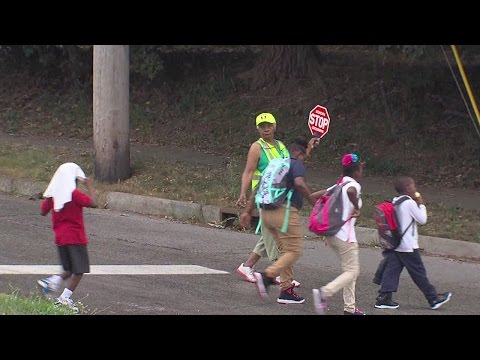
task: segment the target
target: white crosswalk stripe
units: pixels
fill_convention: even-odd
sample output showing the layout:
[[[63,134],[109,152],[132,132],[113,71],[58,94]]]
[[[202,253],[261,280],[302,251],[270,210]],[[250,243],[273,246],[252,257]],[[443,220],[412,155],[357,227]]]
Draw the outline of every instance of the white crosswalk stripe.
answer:
[[[90,265],[90,271],[92,272],[84,275],[189,275],[212,274],[227,274],[230,272],[212,269],[196,265]],[[0,265],[0,274],[52,274],[62,272],[61,266],[57,265]]]

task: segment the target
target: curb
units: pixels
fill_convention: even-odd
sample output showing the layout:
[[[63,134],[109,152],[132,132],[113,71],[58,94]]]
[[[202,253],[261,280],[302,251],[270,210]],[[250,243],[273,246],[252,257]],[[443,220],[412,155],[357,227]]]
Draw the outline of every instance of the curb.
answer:
[[[29,180],[20,178],[13,178],[2,176],[0,176],[0,191],[7,193],[14,193],[28,196],[32,198],[34,197],[39,198],[43,193],[48,185],[48,183],[44,182],[33,182]]]
[[[209,205],[202,205],[197,203],[172,200],[120,192],[106,192],[106,208],[114,210],[127,211],[148,215],[163,216],[170,216],[179,220],[194,220],[205,223],[213,223],[218,224],[222,223],[222,212],[220,207]],[[419,244],[421,249],[428,253],[433,255],[450,256],[474,260],[480,260],[480,244],[458,240],[419,235]],[[6,193],[12,193],[24,195],[33,198],[39,198],[48,184],[43,182],[33,182],[23,179],[0,176],[0,191]],[[357,240],[360,245],[373,246],[379,246],[377,230],[357,226]],[[308,219],[303,217],[305,236],[319,237],[309,231],[307,224]]]

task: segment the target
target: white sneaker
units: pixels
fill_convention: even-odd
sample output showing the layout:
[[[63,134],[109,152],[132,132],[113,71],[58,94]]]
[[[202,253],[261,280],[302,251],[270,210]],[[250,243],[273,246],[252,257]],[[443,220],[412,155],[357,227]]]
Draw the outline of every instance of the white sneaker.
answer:
[[[54,286],[48,279],[49,278],[45,278],[43,279],[37,280],[37,283],[41,289],[43,294],[46,296],[47,296],[52,292],[54,292],[58,290],[58,287]]]
[[[295,287],[300,287],[300,285],[301,283],[295,280],[292,280],[292,285]],[[280,276],[278,276],[275,278],[275,282],[278,284],[280,284],[281,283]]]
[[[251,268],[243,265],[245,264],[243,262],[236,270],[237,273],[241,276],[247,281],[253,283],[254,283],[257,281],[254,275],[253,268]]]
[[[78,307],[76,306],[71,298],[66,299],[59,297],[57,297],[55,303],[53,304],[58,305],[63,305],[69,307],[73,312],[78,313],[79,311]]]

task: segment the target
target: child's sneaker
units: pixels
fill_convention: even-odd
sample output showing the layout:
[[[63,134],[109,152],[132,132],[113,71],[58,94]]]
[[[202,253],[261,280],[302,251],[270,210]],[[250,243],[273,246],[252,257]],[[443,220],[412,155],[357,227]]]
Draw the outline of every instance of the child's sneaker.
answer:
[[[301,304],[305,302],[305,299],[294,292],[294,290],[295,286],[292,285],[291,287],[281,292],[277,300],[277,303],[286,304]]]
[[[69,307],[73,312],[78,313],[79,311],[78,307],[75,304],[71,298],[66,299],[62,299],[60,296],[59,298],[57,298],[54,304],[58,306],[59,305],[63,305]]]
[[[378,298],[374,306],[374,307],[378,309],[395,309],[399,308],[399,304],[395,302],[392,300],[380,300]]]
[[[365,315],[367,314],[363,311],[357,308],[356,309],[355,307],[354,312],[352,312],[344,310],[344,315]]]
[[[446,292],[448,293],[438,294],[436,299],[430,303],[431,308],[432,310],[436,310],[437,309],[450,300],[452,294],[450,293],[452,292]]]
[[[265,275],[265,273],[254,272],[254,275],[256,279],[256,283],[258,292],[260,296],[265,301],[268,297],[268,290],[269,286],[275,283],[274,278],[269,277]]]
[[[324,315],[327,309],[327,301],[321,289],[314,289],[312,290],[313,296],[313,300],[316,313],[320,315]]]
[[[37,280],[37,283],[41,289],[43,295],[46,296],[50,295],[52,292],[57,291],[57,288],[47,279],[49,278],[45,278],[43,279]]]
[[[250,267],[244,266],[244,263],[242,263],[236,270],[237,273],[241,276],[247,281],[253,283],[257,282],[256,281],[256,279],[254,275],[253,266],[252,268]]]

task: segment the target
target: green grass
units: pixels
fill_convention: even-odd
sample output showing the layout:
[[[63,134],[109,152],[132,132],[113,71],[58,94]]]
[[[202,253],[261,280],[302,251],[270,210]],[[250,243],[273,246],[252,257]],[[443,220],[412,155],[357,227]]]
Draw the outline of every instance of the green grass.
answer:
[[[472,242],[480,243],[480,223],[478,219],[480,216],[480,212],[471,210],[449,208],[442,205],[434,204],[427,204],[428,223],[422,226],[418,226],[418,232],[422,235],[439,237]],[[383,195],[372,193],[362,194],[362,202],[361,215],[356,222],[357,226],[376,229],[374,217],[374,207],[378,204],[386,200]],[[302,211],[302,215],[307,216],[311,213],[312,207],[307,203]],[[310,187],[316,189],[316,187],[312,186]]]
[[[84,153],[80,151],[70,151],[52,147],[16,146],[6,145],[8,146],[0,146],[0,171],[1,175],[34,179],[40,181],[49,181],[57,167],[65,162],[72,161],[77,163],[83,167],[85,171],[91,172],[93,163],[90,158],[86,158]]]
[[[238,197],[238,186],[240,182],[242,170],[233,164],[227,165],[226,169],[204,165],[193,165],[179,162],[173,163],[166,162],[159,164],[153,161],[133,163],[133,173],[132,177],[120,183],[108,185],[100,184],[101,188],[106,191],[114,191],[129,192],[144,195],[148,195],[182,201],[191,201],[203,204],[210,204],[222,206],[230,206]]]
[[[52,300],[47,299],[36,295],[24,296],[19,294],[17,290],[10,294],[0,293],[0,314],[3,315],[74,315],[73,311],[65,307],[55,306]]]
[[[241,176],[243,170],[235,160],[231,160],[227,165],[222,167],[193,164],[181,162],[170,162],[166,159],[160,163],[156,159],[146,160],[135,159],[131,163],[133,174],[129,179],[113,184],[96,184],[98,191],[98,203],[102,206],[105,202],[105,192],[110,191],[117,191],[159,197],[168,199],[220,206],[234,206],[238,196]],[[64,162],[69,161],[77,162],[88,174],[92,174],[93,154],[88,151],[80,152],[75,149],[55,147],[38,147],[20,145],[16,146],[0,146],[0,175],[29,178],[40,181],[48,181],[57,167]],[[439,204],[428,204],[428,224],[419,227],[419,234],[480,243],[480,223],[478,219],[480,215],[478,211],[448,208]],[[362,196],[363,201],[362,214],[357,223],[361,227],[375,228],[373,213],[374,206],[386,199],[382,195],[369,193]],[[310,204],[304,204],[303,215],[308,215],[311,210]],[[312,190],[320,189],[319,184],[310,184]]]
[[[428,221],[427,224],[418,227],[419,234],[423,235],[454,239],[480,243],[479,239],[480,229],[480,224],[478,221],[480,214],[478,211],[470,211],[462,209],[456,209],[448,208],[444,206],[436,204],[427,204]],[[358,225],[370,228],[376,228],[373,216],[374,206],[379,203],[385,200],[383,197],[377,194],[363,194],[362,198],[363,200],[362,215],[358,221]]]

